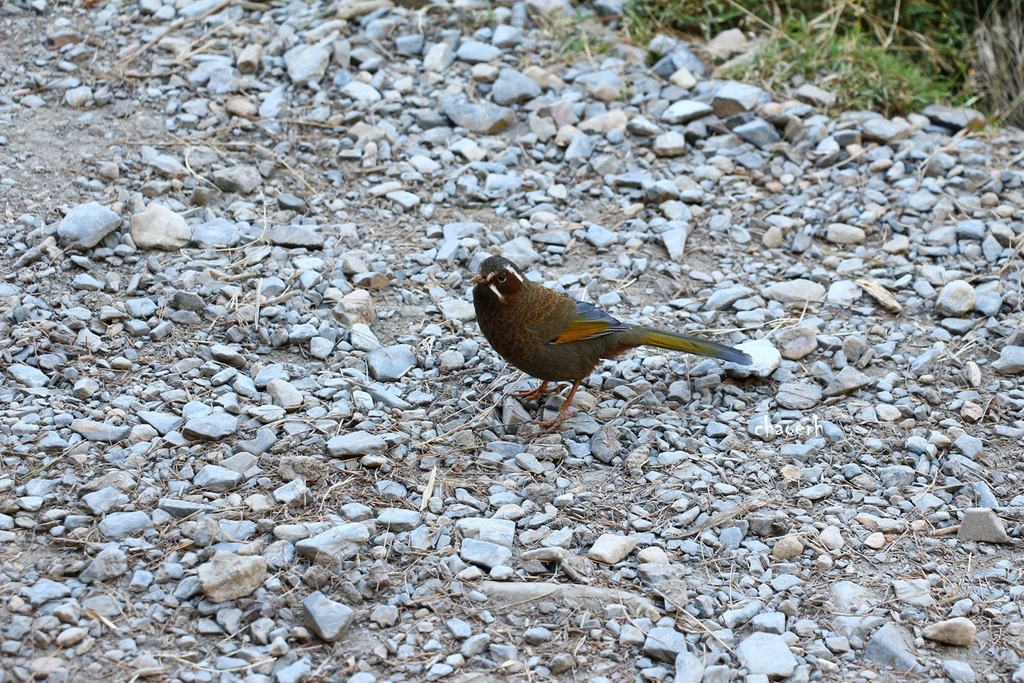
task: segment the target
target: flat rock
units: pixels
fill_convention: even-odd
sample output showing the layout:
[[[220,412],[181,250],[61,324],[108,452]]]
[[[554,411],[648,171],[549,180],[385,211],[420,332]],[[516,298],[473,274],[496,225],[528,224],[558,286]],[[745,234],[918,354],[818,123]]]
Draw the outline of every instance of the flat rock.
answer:
[[[956,537],[960,540],[994,543],[1006,543],[1009,539],[1005,529],[1005,525],[1002,520],[993,510],[986,508],[971,508],[964,511],[963,517]]]
[[[825,287],[818,283],[803,278],[773,283],[762,290],[762,296],[786,304],[796,304],[800,305],[822,301],[826,292]]]
[[[304,623],[318,636],[329,643],[339,640],[351,626],[355,618],[355,611],[346,605],[332,600],[319,591],[315,591],[306,597],[302,603],[303,607]]]
[[[368,353],[366,359],[371,376],[378,381],[391,382],[398,380],[417,365],[417,359],[410,346],[402,344],[380,348]]]
[[[312,537],[301,540],[295,544],[298,555],[312,562],[331,567],[337,566],[343,561],[355,555],[371,535],[365,524],[353,522],[334,527]]]
[[[742,666],[751,674],[758,674],[766,676],[770,679],[787,678],[793,673],[798,663],[785,641],[780,635],[763,632],[756,632],[743,639],[736,648],[736,654]]]
[[[257,168],[250,165],[236,165],[215,171],[213,175],[213,181],[217,188],[223,191],[246,195],[251,193],[261,186],[262,178]]]

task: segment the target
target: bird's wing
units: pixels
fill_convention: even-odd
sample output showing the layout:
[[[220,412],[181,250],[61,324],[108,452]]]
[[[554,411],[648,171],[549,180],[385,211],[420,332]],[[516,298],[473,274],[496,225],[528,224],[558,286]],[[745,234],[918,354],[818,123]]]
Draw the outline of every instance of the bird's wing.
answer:
[[[563,344],[590,339],[629,330],[629,326],[616,319],[601,309],[590,303],[576,301],[576,314],[569,322],[563,331],[555,338],[547,343],[551,344]]]

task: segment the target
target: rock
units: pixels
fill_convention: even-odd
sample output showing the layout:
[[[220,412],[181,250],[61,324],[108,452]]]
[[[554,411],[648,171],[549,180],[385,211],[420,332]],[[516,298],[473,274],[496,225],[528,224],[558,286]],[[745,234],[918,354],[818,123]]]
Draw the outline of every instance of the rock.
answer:
[[[870,118],[863,122],[861,129],[864,136],[867,140],[886,144],[907,138],[912,130],[910,124],[904,120],[900,119],[890,120],[879,116]]]
[[[588,557],[592,560],[610,565],[616,564],[625,558],[637,545],[636,539],[630,536],[623,536],[607,533],[600,536],[588,552]]]
[[[936,302],[936,314],[942,316],[951,316],[955,317],[963,315],[973,310],[977,301],[977,296],[973,287],[968,282],[961,280],[953,280],[943,287]]]
[[[291,81],[296,84],[305,84],[311,81],[320,81],[325,74],[330,58],[330,54],[326,48],[318,45],[300,44],[287,51],[284,55],[284,60],[288,75]]]
[[[742,30],[734,28],[721,31],[705,44],[704,51],[712,58],[719,61],[724,61],[735,55],[745,52],[748,48],[748,40]]]
[[[200,441],[215,441],[223,439],[236,433],[238,426],[238,418],[223,412],[214,412],[209,414],[195,417],[187,420],[182,428],[182,432],[187,438]]]
[[[774,127],[769,123],[760,118],[755,118],[750,121],[733,128],[733,133],[745,141],[759,148],[766,148],[780,141],[781,137]]]
[[[747,111],[752,111],[760,104],[770,100],[770,95],[762,89],[756,86],[735,81],[723,81],[719,87],[715,90],[712,102],[712,107],[715,115],[722,119],[726,119],[737,114]]]
[[[985,508],[971,508],[964,511],[962,520],[957,535],[958,540],[994,543],[1006,543],[1009,539],[1003,522],[993,510]]]
[[[90,584],[114,579],[123,575],[128,571],[127,555],[119,548],[108,547],[100,551],[85,570],[78,577],[85,583]]]
[[[131,428],[126,425],[115,425],[82,419],[75,419],[70,426],[71,430],[77,433],[87,440],[101,442],[117,442],[124,438],[129,433]]]
[[[684,125],[692,121],[709,115],[713,112],[712,107],[703,102],[692,100],[679,100],[665,109],[660,118],[663,121],[671,125]]]
[[[781,407],[796,410],[809,410],[820,403],[822,396],[822,390],[817,385],[801,382],[787,382],[779,385],[776,394],[776,400]]]
[[[474,40],[462,40],[455,54],[457,59],[471,64],[487,62],[497,59],[503,54],[503,50],[498,47]]]
[[[525,76],[513,69],[503,69],[494,85],[490,91],[490,95],[498,104],[505,105],[520,102],[540,96],[541,92],[541,87],[535,80]]]
[[[792,535],[787,535],[777,541],[772,550],[772,555],[783,561],[793,559],[802,553],[804,548],[803,544],[798,536]]]
[[[260,587],[266,578],[267,570],[266,560],[261,556],[244,556],[225,551],[217,551],[209,561],[199,566],[198,573],[199,586],[206,598],[211,602],[217,604],[250,595]]]
[[[620,98],[624,85],[619,75],[613,71],[606,70],[583,74],[575,79],[575,83],[582,87],[596,99],[600,101],[611,102]]]
[[[924,638],[940,643],[960,647],[968,647],[974,642],[977,631],[976,625],[969,619],[965,617],[956,617],[927,625],[923,630],[922,634]]]
[[[985,120],[981,113],[973,109],[950,107],[934,104],[924,108],[922,114],[930,119],[935,124],[946,127],[955,132],[965,128],[984,124]]]
[[[67,247],[77,247],[83,249],[89,249],[95,246],[120,225],[121,219],[112,211],[94,201],[74,207],[58,224],[57,232],[58,238],[61,244]]]
[[[827,397],[837,396],[850,393],[871,384],[871,379],[851,366],[846,366],[839,372],[824,390],[824,395]]]
[[[902,672],[910,672],[916,670],[918,666],[917,658],[913,650],[910,637],[904,629],[891,622],[885,624],[872,635],[864,651],[864,657],[869,661],[893,668]]]
[[[865,232],[862,228],[842,223],[833,223],[829,225],[826,239],[836,244],[858,244],[863,242],[866,236]]]
[[[262,178],[256,166],[239,165],[216,170],[213,175],[213,182],[221,191],[237,193],[245,195],[250,194],[262,185]]]
[[[312,537],[298,541],[295,545],[298,555],[310,561],[324,566],[333,567],[340,566],[341,562],[355,555],[363,544],[369,539],[369,531],[365,525],[360,523],[347,523],[327,530]]]
[[[807,326],[798,326],[784,329],[776,335],[776,341],[781,356],[789,360],[799,360],[803,358],[817,350],[817,333],[814,328]]]
[[[133,216],[131,220],[131,230],[132,238],[138,248],[143,249],[157,249],[167,251],[177,250],[186,245],[191,240],[191,231],[184,218],[162,205],[151,202],[144,211]]]
[[[798,662],[781,636],[772,633],[760,632],[755,632],[740,642],[736,649],[736,654],[742,666],[751,674],[758,675],[764,675],[771,679],[786,678],[793,674]]]
[[[1015,346],[1007,345],[1002,348],[999,358],[990,365],[994,371],[1004,375],[1016,375],[1024,373],[1024,346]]]
[[[465,538],[462,542],[458,556],[465,562],[483,567],[488,570],[501,566],[508,567],[512,566],[512,552],[508,547],[487,541],[470,538]]]
[[[151,527],[153,523],[149,515],[143,511],[133,511],[129,512],[117,512],[109,514],[98,524],[98,530],[103,537],[109,540],[121,540]]]
[[[509,108],[484,103],[474,104],[463,101],[448,100],[442,103],[441,112],[456,125],[464,128],[473,133],[489,135],[493,135],[503,131],[515,121],[515,113]]]
[[[342,638],[355,620],[355,612],[346,605],[329,599],[319,591],[314,591],[303,600],[304,623],[318,636],[328,642],[334,642]]]
[[[408,345],[401,344],[393,346],[380,348],[370,352],[366,358],[367,363],[371,376],[378,381],[387,382],[395,382],[417,365],[416,356]]]
[[[799,100],[814,106],[827,109],[835,103],[836,95],[810,83],[804,83],[793,91],[793,95]]]
[[[686,143],[684,136],[680,133],[676,131],[669,131],[656,137],[653,144],[653,150],[656,155],[660,157],[674,157],[682,155],[685,151]]]
[[[46,386],[50,380],[46,374],[36,368],[20,363],[17,363],[7,366],[7,373],[17,382],[31,388],[38,388]]]
[[[821,284],[805,279],[795,279],[775,283],[764,288],[761,293],[765,298],[775,300],[785,304],[793,304],[802,305],[823,300],[825,293],[825,288]]]
[[[388,449],[387,443],[383,437],[365,432],[355,431],[333,437],[327,442],[327,452],[330,457],[341,458],[347,458],[371,454],[385,453]]]
[[[660,627],[654,627],[649,630],[643,645],[643,654],[655,660],[674,663],[681,653],[687,652],[686,639],[684,635],[672,628]]]

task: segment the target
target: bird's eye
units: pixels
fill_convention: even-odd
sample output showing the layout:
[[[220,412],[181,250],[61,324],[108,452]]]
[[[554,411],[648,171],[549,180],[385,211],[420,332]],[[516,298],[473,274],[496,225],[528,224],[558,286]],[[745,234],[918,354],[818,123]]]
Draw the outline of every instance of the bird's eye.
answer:
[[[505,283],[507,279],[507,275],[503,272],[497,276],[498,283]]]

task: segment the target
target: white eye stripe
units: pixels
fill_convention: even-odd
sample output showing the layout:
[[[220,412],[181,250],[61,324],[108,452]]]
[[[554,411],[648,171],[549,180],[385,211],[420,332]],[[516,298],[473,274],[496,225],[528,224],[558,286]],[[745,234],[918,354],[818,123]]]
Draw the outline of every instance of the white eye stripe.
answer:
[[[508,273],[518,281],[518,282],[523,283],[523,278],[515,269],[511,268],[506,268],[504,272]]]

